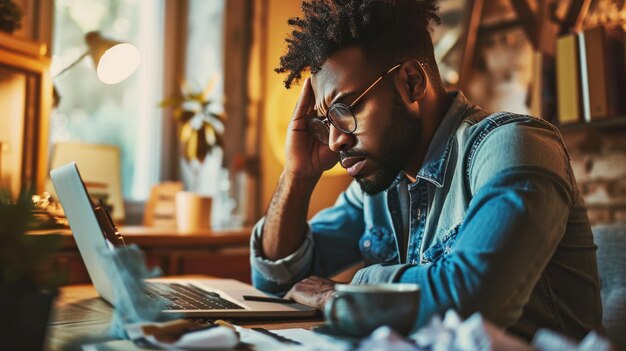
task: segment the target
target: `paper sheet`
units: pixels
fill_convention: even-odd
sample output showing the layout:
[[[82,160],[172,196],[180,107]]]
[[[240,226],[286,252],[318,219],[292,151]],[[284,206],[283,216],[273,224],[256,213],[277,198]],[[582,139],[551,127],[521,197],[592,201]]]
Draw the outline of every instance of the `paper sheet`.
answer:
[[[316,333],[312,331],[300,328],[294,328],[292,329],[288,329],[270,330],[274,333],[292,340],[297,341],[308,347],[313,347],[318,346],[317,349],[338,350],[350,350],[350,344],[333,338]]]

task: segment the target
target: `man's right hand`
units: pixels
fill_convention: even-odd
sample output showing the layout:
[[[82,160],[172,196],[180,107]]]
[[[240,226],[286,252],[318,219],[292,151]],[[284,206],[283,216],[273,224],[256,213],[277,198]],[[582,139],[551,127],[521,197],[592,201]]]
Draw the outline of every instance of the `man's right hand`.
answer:
[[[338,155],[326,145],[318,141],[307,129],[307,117],[314,113],[315,99],[310,78],[306,78],[301,93],[288,128],[285,153],[286,157],[285,168],[280,178],[279,183],[266,213],[262,237],[263,255],[270,260],[275,260],[285,257],[294,252],[303,242],[307,228],[307,214],[310,197],[322,173],[335,165],[338,161]]]
[[[310,276],[295,284],[288,292],[285,296],[286,299],[290,299],[307,306],[313,307],[319,310],[323,310],[326,303],[334,295],[336,282],[334,281],[316,276]]]
[[[307,78],[304,83],[301,94],[288,127],[285,152],[286,152],[286,158],[285,171],[286,175],[296,178],[311,178],[316,179],[320,177],[323,172],[333,167],[338,161],[338,154],[334,152],[326,145],[320,142],[307,131],[307,117],[314,113],[315,98],[311,84],[311,79]]]

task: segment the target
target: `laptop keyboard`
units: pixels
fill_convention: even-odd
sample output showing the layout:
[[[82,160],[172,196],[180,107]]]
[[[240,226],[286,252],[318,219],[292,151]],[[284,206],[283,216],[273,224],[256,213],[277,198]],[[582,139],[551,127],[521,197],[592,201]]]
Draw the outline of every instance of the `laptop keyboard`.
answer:
[[[156,299],[160,297],[166,299],[170,304],[164,308],[167,310],[210,310],[243,309],[243,307],[223,298],[219,294],[204,290],[194,285],[190,284],[185,285],[176,283],[146,283],[146,293],[148,296]]]

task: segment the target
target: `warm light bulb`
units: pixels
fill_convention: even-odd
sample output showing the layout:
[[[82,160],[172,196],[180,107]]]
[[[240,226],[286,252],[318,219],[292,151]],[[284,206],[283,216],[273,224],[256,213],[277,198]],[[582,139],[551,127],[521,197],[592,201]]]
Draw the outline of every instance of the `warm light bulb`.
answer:
[[[140,64],[141,58],[139,51],[135,46],[127,43],[123,43],[114,46],[106,51],[101,58],[98,64],[97,71],[97,75],[101,81],[107,84],[115,84],[120,82],[127,78],[133,73],[134,73]]]

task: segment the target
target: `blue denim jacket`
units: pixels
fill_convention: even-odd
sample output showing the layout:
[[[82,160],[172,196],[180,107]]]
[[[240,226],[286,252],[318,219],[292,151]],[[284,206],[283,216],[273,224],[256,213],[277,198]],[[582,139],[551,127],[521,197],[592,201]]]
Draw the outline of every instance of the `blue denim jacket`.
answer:
[[[385,192],[372,196],[363,193],[355,181],[340,195],[334,206],[318,213],[310,222],[306,239],[298,250],[289,256],[274,262],[262,257],[261,240],[263,219],[255,226],[251,242],[251,260],[254,285],[262,290],[282,294],[298,281],[309,275],[328,277],[360,261],[365,261],[365,267],[357,272],[352,283],[407,282],[418,283],[421,288],[421,301],[417,327],[424,325],[433,314],[441,314],[452,307],[466,317],[478,310],[493,322],[529,340],[538,328],[549,328],[579,339],[592,329],[602,330],[599,285],[594,244],[586,211],[572,172],[567,151],[558,130],[542,119],[505,112],[489,114],[468,102],[462,93],[457,93],[451,106],[438,128],[414,183],[408,182],[405,175],[399,175],[395,183]],[[399,197],[399,187],[406,187],[409,195],[408,251],[401,255],[403,226]]]

